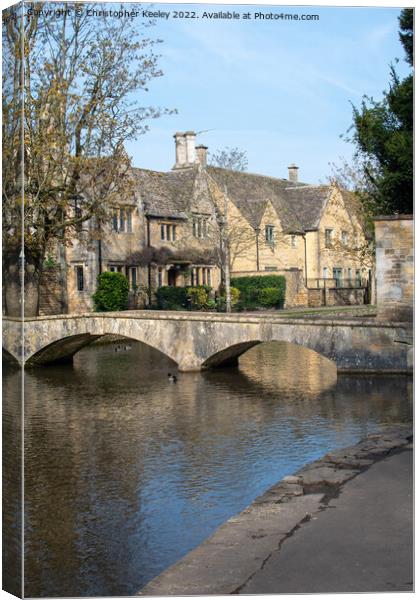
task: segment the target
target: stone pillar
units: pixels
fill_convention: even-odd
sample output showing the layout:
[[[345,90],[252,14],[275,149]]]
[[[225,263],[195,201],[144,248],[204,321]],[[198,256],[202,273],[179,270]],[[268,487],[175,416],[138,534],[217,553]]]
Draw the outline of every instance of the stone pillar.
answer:
[[[377,318],[381,320],[394,321],[413,321],[414,269],[413,228],[413,215],[394,215],[392,216],[379,216],[374,219],[376,244],[376,290]]]

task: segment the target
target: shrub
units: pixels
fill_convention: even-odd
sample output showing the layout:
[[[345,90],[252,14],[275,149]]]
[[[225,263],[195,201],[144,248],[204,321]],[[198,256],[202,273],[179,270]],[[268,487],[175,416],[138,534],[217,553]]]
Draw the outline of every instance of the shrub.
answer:
[[[198,286],[194,287],[187,287],[187,294],[191,302],[191,308],[197,310],[203,309],[205,307],[208,300],[208,293],[204,286]]]
[[[216,310],[217,306],[217,303],[215,299],[209,298],[206,303],[205,307],[204,308],[211,311],[214,310]]]
[[[231,286],[230,288],[231,302],[232,307],[236,305],[238,302],[241,294],[240,290],[236,287]]]
[[[240,295],[240,291],[236,288],[231,286],[230,288],[231,298],[231,307],[233,308],[237,306],[239,301]],[[222,295],[218,296],[217,301],[216,299],[217,310],[220,312],[224,312],[226,309],[226,296],[224,292]]]
[[[122,273],[116,272],[105,272],[98,275],[97,281],[98,283],[96,292],[92,296],[96,310],[101,312],[106,311],[112,311],[127,310],[129,286],[126,276]]]
[[[231,283],[240,290],[241,295],[238,308],[243,309],[254,309],[260,307],[268,308],[269,307],[275,307],[279,308],[283,307],[285,295],[285,277],[280,275],[266,275],[262,276],[248,276],[232,278]],[[261,293],[261,290],[276,289],[278,293],[270,292]]]
[[[156,293],[157,307],[164,310],[181,310],[187,308],[187,288],[182,287],[170,286],[163,286],[158,289]]]
[[[266,308],[279,307],[281,298],[281,290],[277,287],[266,287],[268,288],[263,288],[258,291],[257,302],[259,306]]]

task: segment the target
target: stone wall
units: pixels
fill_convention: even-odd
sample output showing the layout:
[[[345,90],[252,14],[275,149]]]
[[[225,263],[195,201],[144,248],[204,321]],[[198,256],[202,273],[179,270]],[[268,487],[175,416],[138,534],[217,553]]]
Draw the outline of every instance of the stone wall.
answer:
[[[41,277],[39,289],[39,315],[57,315],[66,313],[65,298],[65,285],[63,276],[59,267],[51,267],[44,270]]]
[[[381,320],[400,321],[413,321],[414,273],[413,224],[413,215],[394,215],[374,218],[376,243],[376,284],[377,318]]]
[[[363,305],[365,298],[365,288],[332,288],[322,289],[315,288],[307,290],[308,298],[308,307],[332,306]]]

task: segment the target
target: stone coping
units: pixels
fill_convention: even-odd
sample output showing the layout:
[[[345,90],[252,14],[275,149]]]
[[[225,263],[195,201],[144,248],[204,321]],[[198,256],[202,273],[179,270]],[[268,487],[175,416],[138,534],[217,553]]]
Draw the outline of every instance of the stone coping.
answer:
[[[337,496],[345,483],[370,467],[373,463],[386,457],[391,453],[412,447],[412,427],[408,425],[392,425],[380,433],[372,434],[353,446],[334,451],[300,469],[296,474],[287,476],[255,500],[251,505],[219,527],[212,536],[146,585],[137,595],[149,596],[223,595],[238,593],[252,576],[259,571],[274,551],[303,524],[325,509],[331,499]]]
[[[402,214],[398,214],[396,215],[391,215],[377,216],[373,218],[374,223],[375,222],[380,221],[390,221],[409,220],[413,220],[413,216],[412,214],[408,215]]]
[[[289,316],[253,314],[227,314],[214,313],[174,311],[170,313],[159,311],[142,311],[109,312],[51,315],[39,316],[22,319],[18,317],[3,317],[3,322],[17,322],[23,324],[28,323],[39,323],[44,321],[65,320],[75,320],[89,318],[114,319],[125,319],[173,321],[194,321],[239,323],[256,324],[268,322],[272,324],[326,326],[338,326],[349,327],[362,326],[376,328],[403,328],[412,327],[412,322],[390,322],[358,317],[343,319],[335,319],[303,317],[295,318]]]

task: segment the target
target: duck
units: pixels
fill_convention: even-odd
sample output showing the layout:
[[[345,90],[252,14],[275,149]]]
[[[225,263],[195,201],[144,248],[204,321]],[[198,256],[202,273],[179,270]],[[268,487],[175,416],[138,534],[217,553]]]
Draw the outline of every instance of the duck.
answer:
[[[170,373],[168,373],[168,378],[169,382],[176,383],[177,381],[177,376]]]

